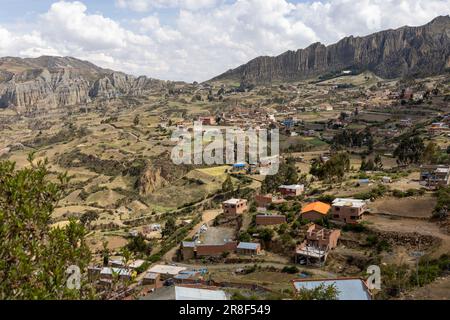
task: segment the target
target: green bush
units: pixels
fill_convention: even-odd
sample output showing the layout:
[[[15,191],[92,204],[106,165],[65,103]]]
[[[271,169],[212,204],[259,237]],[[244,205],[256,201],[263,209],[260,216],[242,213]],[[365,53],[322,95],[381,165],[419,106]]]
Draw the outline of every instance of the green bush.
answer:
[[[159,262],[157,261],[161,260],[161,254],[159,253],[155,254],[154,254],[149,257],[148,261],[150,261],[152,263]]]
[[[298,273],[299,271],[299,269],[295,266],[285,266],[282,270],[283,273],[294,274]]]
[[[347,224],[343,226],[342,230],[348,232],[348,231],[360,233],[368,231],[365,225],[360,223],[361,224]]]

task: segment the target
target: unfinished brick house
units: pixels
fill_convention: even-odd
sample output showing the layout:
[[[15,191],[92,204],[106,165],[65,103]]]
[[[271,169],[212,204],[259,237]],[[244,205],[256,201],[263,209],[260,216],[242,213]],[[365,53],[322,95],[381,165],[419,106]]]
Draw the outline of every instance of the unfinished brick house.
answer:
[[[264,195],[256,195],[255,199],[257,207],[260,208],[266,208],[270,205],[273,204],[280,204],[284,202],[285,202],[285,200],[279,197],[275,196],[271,194],[266,194]]]
[[[220,244],[197,244],[193,242],[182,242],[180,246],[181,258],[184,260],[186,260],[204,257],[219,257],[228,252],[229,253],[236,252],[234,253],[245,255],[256,255],[260,254],[261,250],[261,245],[257,243],[240,242],[239,244],[235,241],[230,241]]]
[[[312,202],[314,203],[310,203],[303,208],[301,212],[301,217],[312,222],[319,220],[327,216],[331,206],[325,203],[321,202]]]
[[[282,215],[257,215],[256,218],[256,225],[268,226],[271,225],[279,225],[285,223],[286,223],[286,216]]]
[[[212,116],[202,116],[204,117],[199,117],[198,121],[202,123],[202,125],[215,125],[216,123],[216,119]]]
[[[332,206],[330,217],[332,220],[348,224],[356,224],[362,221],[362,217],[364,213],[368,210],[367,201],[358,199],[352,199],[338,198],[333,201]]]
[[[196,257],[210,256],[214,257],[215,256],[220,256],[226,252],[233,252],[236,250],[237,246],[237,242],[231,241],[233,242],[229,242],[222,244],[211,244],[213,245],[205,244],[201,244],[196,246]]]
[[[180,250],[181,254],[183,259],[186,260],[194,259],[195,257],[196,246],[195,242],[192,242],[184,241],[181,243]]]
[[[310,265],[322,266],[326,261],[328,254],[332,249],[336,248],[341,234],[341,231],[337,229],[327,229],[312,223],[308,228],[304,241],[296,248],[295,257],[296,263]]]
[[[245,199],[230,199],[228,200],[223,202],[222,205],[224,215],[228,216],[232,216],[240,214],[242,214],[247,211],[247,200]]]
[[[301,185],[297,184],[295,185],[282,185],[278,187],[278,192],[279,192],[285,197],[289,197],[289,196],[293,197],[301,195],[304,191],[304,185]]]

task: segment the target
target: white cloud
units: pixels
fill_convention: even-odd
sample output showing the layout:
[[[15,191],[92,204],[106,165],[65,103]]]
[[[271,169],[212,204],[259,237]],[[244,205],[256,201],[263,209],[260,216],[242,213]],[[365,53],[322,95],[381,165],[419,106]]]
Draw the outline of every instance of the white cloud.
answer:
[[[178,80],[196,81],[206,80],[227,70],[260,55],[276,55],[288,50],[303,48],[316,41],[330,44],[347,35],[366,35],[380,30],[408,25],[422,25],[437,16],[449,13],[450,0],[363,0],[359,1],[341,0],[324,0],[295,4],[285,0],[238,0],[232,1],[216,0],[171,0],[118,0],[117,6],[139,11],[154,10],[141,19],[129,19],[127,25],[98,13],[92,15],[84,3],[62,1],[54,3],[37,21],[28,26],[28,31],[19,32],[0,26],[0,55],[35,56],[45,54],[73,56],[89,60],[102,66],[138,75],[143,74],[156,78]],[[158,8],[174,8],[169,26],[167,17],[161,18]]]
[[[121,8],[128,8],[134,11],[141,12],[145,12],[157,8],[181,8],[191,10],[197,10],[201,9],[214,7],[218,2],[218,0],[116,0],[116,5]]]

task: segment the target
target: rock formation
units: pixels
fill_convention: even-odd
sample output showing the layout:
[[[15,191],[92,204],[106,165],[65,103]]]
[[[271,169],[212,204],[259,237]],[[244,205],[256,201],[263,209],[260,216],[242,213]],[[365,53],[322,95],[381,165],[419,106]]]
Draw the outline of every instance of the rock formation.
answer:
[[[19,112],[32,108],[69,106],[88,103],[97,98],[115,98],[126,95],[141,95],[154,89],[163,87],[166,82],[145,77],[136,77],[122,73],[100,68],[88,62],[69,57],[42,57],[33,59],[7,58],[0,58],[0,108],[15,107]]]
[[[313,44],[307,48],[294,51],[289,51],[276,57],[259,57],[235,69],[230,70],[211,80],[235,80],[247,83],[269,83],[273,81],[295,81],[314,77],[330,73],[341,72],[345,70],[362,71],[368,70],[373,72],[378,76],[388,79],[406,76],[428,76],[442,73],[445,69],[450,67],[450,16],[441,16],[422,27],[404,27],[394,30],[383,31],[364,37],[347,37],[335,44],[328,46],[318,43]]]
[[[146,167],[146,168],[142,174],[139,179],[139,193],[144,196],[152,193],[168,184],[168,181],[164,179],[161,175],[161,168],[155,168],[151,165]]]

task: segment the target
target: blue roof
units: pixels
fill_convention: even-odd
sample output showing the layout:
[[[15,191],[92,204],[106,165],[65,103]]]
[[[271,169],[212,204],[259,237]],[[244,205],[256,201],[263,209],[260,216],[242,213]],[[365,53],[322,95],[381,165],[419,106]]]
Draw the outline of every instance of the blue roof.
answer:
[[[247,165],[243,163],[237,163],[232,166],[234,167],[244,167]]]
[[[294,281],[294,287],[298,290],[303,288],[308,289],[313,289],[323,284],[327,286],[334,284],[338,292],[338,300],[371,300],[371,297],[365,284],[361,279],[338,279],[334,280],[318,280],[298,281]]]
[[[257,243],[240,242],[238,246],[237,245],[237,249],[255,250],[257,250],[257,247],[258,249],[260,245]]]
[[[176,279],[183,280],[191,278],[192,275],[190,274],[179,274],[174,277],[174,279]]]

